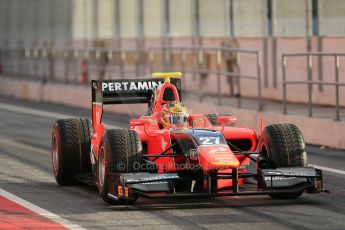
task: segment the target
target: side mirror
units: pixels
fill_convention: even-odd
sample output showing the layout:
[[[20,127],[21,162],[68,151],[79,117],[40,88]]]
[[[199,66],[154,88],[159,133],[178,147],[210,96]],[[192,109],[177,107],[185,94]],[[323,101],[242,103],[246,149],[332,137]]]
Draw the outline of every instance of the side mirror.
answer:
[[[218,116],[217,119],[217,123],[220,124],[224,125],[227,124],[235,124],[237,120],[237,117],[235,116]]]
[[[130,127],[141,126],[143,126],[144,131],[146,135],[151,136],[156,136],[152,134],[148,131],[150,131],[150,127],[148,126],[153,125],[157,125],[157,120],[155,119],[133,119],[131,120],[130,121]]]

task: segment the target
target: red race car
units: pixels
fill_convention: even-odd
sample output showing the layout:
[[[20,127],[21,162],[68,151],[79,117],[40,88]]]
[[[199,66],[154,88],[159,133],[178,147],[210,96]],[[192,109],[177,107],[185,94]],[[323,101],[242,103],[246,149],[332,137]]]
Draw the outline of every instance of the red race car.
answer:
[[[181,101],[181,73],[176,73],[155,73],[152,79],[136,79],[92,81],[92,125],[88,119],[80,118],[57,120],[52,130],[52,164],[56,181],[62,185],[70,185],[78,180],[91,184],[97,185],[100,195],[105,202],[112,204],[124,202],[131,203],[141,196],[152,198],[171,197],[214,196],[268,195],[274,198],[298,198],[303,192],[314,193],[323,191],[322,171],[308,166],[304,140],[299,129],[294,124],[276,124],[265,127],[259,137],[253,129],[234,127],[236,116],[217,116],[213,114],[192,114]],[[106,129],[102,122],[103,106],[109,104],[128,104],[130,103],[146,103],[148,107],[147,114],[137,119],[131,119],[128,129]],[[249,162],[254,160],[256,167],[253,173],[248,170]]]

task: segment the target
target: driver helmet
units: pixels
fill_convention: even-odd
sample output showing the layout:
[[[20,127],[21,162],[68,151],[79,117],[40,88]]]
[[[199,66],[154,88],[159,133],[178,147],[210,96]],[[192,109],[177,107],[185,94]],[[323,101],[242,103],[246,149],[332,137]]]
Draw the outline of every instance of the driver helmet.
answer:
[[[164,128],[168,128],[177,127],[177,128],[182,127],[186,127],[187,125],[187,120],[189,115],[187,112],[186,106],[183,103],[179,102],[171,102],[164,105],[161,113],[162,119],[162,124]]]

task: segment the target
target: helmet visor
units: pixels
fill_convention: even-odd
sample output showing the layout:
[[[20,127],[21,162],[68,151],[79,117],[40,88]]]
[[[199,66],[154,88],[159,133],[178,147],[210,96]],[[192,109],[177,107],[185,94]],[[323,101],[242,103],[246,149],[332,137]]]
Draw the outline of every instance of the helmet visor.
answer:
[[[187,121],[188,116],[185,114],[171,114],[169,120],[170,118],[170,124],[185,124]]]

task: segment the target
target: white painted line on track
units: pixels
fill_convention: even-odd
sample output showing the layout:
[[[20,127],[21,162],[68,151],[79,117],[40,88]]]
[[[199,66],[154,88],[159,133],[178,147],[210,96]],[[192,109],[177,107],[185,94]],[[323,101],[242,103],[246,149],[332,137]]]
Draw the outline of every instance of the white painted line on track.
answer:
[[[48,149],[40,148],[26,144],[20,143],[7,138],[3,136],[0,136],[0,143],[2,146],[6,145],[10,145],[10,146],[18,148],[25,149],[35,152],[43,154],[45,154],[51,150]]]
[[[32,115],[37,116],[44,117],[48,118],[61,119],[71,118],[72,117],[65,114],[52,112],[39,110],[35,109],[27,108],[16,106],[11,105],[3,103],[0,103],[0,109],[6,110],[9,111],[16,112],[24,114]]]
[[[345,175],[345,171],[331,168],[326,167],[317,165],[310,164],[308,165],[322,170],[325,171],[334,173],[339,174]]]
[[[0,109],[6,110],[8,111],[20,113],[30,115],[43,117],[47,118],[58,119],[62,119],[73,118],[73,116],[61,113],[58,113],[40,110],[11,105],[4,103],[0,103]],[[106,128],[117,129],[122,128],[117,126],[116,126],[104,123],[104,124]]]
[[[0,188],[0,196],[2,196],[9,200],[18,204],[42,216],[69,229],[75,230],[74,229],[78,230],[85,229],[80,226],[76,224],[74,224],[67,220],[62,218],[55,214],[37,206],[27,201],[8,192]]]

